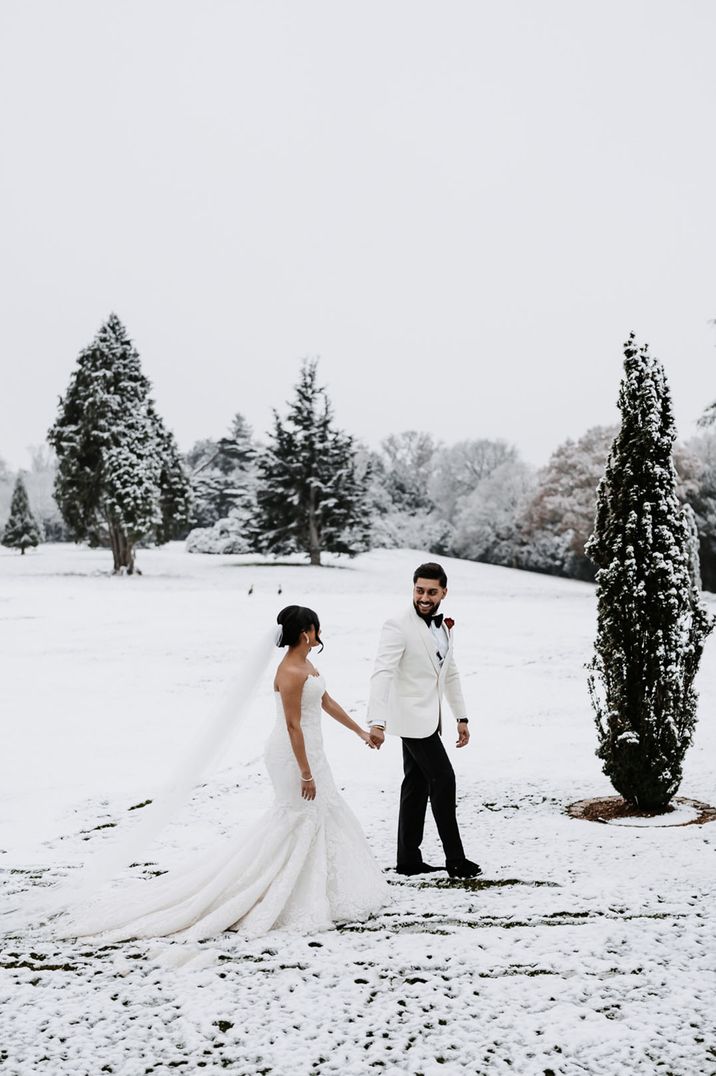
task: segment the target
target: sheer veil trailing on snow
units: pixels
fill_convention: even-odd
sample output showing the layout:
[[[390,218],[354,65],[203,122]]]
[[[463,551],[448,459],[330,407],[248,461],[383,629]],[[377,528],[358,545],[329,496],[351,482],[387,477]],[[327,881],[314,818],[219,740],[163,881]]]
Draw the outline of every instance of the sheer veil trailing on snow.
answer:
[[[52,886],[41,886],[13,898],[13,907],[0,915],[0,929],[6,933],[26,929],[90,900],[100,887],[143,856],[165,826],[176,819],[189,802],[196,786],[217,760],[219,753],[249,718],[257,688],[276,647],[280,645],[282,628],[273,626],[270,631],[262,635],[248,653],[221,700],[173,774],[168,777],[163,789],[141,813],[140,820],[126,832],[118,832],[117,838],[90,857],[86,864],[67,878]]]

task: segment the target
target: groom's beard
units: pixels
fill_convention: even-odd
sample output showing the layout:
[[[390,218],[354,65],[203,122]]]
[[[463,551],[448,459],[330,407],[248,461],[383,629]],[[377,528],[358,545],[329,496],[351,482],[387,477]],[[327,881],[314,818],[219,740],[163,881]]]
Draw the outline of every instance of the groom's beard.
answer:
[[[429,608],[424,611],[420,608],[416,602],[414,602],[414,608],[417,614],[423,619],[427,621],[438,611],[441,601],[436,602],[431,604],[430,608]]]

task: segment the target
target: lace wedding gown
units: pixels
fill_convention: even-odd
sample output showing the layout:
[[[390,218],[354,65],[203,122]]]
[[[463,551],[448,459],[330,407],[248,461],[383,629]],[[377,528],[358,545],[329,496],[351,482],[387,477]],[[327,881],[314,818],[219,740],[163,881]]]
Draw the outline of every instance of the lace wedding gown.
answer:
[[[280,695],[275,691],[276,720],[264,754],[276,801],[248,837],[232,840],[186,869],[174,870],[155,878],[113,887],[111,895],[62,917],[60,937],[91,937],[107,942],[172,935],[183,940],[203,941],[229,929],[251,938],[276,928],[308,933],[331,928],[336,922],[366,919],[386,904],[388,886],[371,853],[357,819],[338,792],[324,751],[321,728],[321,700],[326,688],[323,676],[309,676],[304,685],[301,706],[301,724],[308,758],[317,791],[314,801],[301,799],[299,773],[289,738]]]

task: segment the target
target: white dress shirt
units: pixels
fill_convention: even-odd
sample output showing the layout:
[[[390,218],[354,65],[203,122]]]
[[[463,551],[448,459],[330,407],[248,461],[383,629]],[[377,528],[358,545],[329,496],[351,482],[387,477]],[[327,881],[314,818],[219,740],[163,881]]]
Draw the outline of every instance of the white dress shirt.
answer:
[[[449,643],[446,629],[443,622],[439,627],[431,621],[429,628],[436,644],[436,650],[439,656],[441,666],[446,656]]]

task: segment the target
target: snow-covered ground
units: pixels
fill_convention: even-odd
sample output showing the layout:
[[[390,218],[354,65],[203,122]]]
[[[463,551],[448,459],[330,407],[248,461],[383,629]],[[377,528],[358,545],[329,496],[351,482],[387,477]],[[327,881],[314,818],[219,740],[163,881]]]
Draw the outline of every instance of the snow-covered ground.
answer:
[[[458,776],[459,814],[467,850],[485,869],[479,883],[448,883],[445,875],[391,882],[392,903],[376,920],[311,937],[275,933],[249,943],[233,935],[185,948],[186,965],[167,967],[176,942],[136,943],[101,949],[86,944],[5,943],[0,960],[0,1074],[201,1073],[341,1074],[368,1073],[667,1074],[716,1074],[716,928],[716,826],[650,827],[605,826],[568,818],[563,809],[573,800],[612,793],[594,755],[595,737],[583,673],[594,632],[594,592],[590,585],[448,560],[450,592],[444,608],[455,618],[457,654],[472,719],[470,747],[451,753]],[[111,578],[108,552],[49,545],[25,556],[0,551],[0,652],[2,656],[2,754],[0,758],[0,875],[6,893],[67,872],[131,817],[128,809],[152,796],[194,737],[258,632],[272,623],[280,606],[297,600],[318,609],[327,646],[319,661],[332,694],[356,715],[364,716],[369,674],[382,620],[410,601],[411,575],[420,553],[383,551],[328,567],[253,564],[250,557],[189,557],[178,545],[140,553],[141,578]],[[260,815],[271,799],[261,763],[263,732],[274,718],[268,673],[250,726],[210,781],[201,787],[182,825],[168,830],[153,857],[164,866]],[[392,867],[400,770],[399,742],[373,753],[330,721],[325,736],[336,775],[385,868]],[[681,794],[716,803],[716,640],[707,643],[700,679],[700,720]],[[434,830],[429,822],[425,858],[441,862]]]

